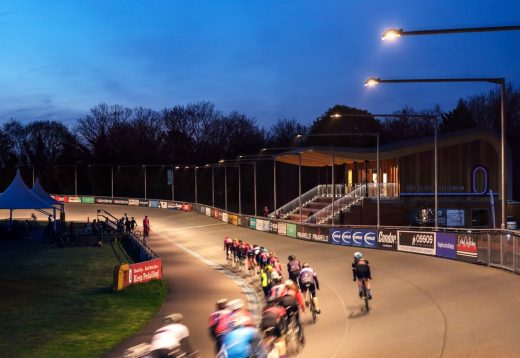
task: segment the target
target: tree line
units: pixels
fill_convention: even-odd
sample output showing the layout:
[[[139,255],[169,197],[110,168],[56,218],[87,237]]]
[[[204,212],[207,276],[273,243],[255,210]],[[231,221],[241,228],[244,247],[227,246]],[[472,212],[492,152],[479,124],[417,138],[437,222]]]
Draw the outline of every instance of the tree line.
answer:
[[[309,125],[305,125],[294,119],[281,118],[268,129],[261,127],[255,119],[236,111],[226,114],[218,110],[214,104],[205,101],[166,108],[160,111],[142,107],[131,108],[119,105],[100,104],[93,107],[84,115],[68,126],[58,121],[35,121],[25,124],[13,118],[3,123],[0,128],[0,165],[3,173],[0,184],[0,191],[4,190],[16,168],[20,168],[29,183],[32,167],[36,176],[41,177],[49,191],[61,192],[71,189],[71,168],[65,167],[75,165],[83,170],[80,186],[83,192],[94,191],[100,180],[95,179],[102,174],[86,172],[87,165],[161,165],[165,164],[186,165],[203,165],[207,163],[216,163],[221,159],[236,158],[240,155],[257,154],[262,148],[275,147],[292,147],[302,145],[369,146],[375,145],[373,138],[353,136],[329,137],[312,135],[331,133],[358,133],[363,132],[380,133],[382,144],[413,138],[432,135],[434,129],[433,120],[417,119],[414,115],[430,116],[439,118],[439,134],[475,128],[485,128],[500,132],[500,92],[496,90],[461,99],[453,110],[444,113],[438,106],[420,112],[408,107],[393,113],[399,117],[377,118],[364,110],[341,105],[331,107]],[[520,91],[509,84],[506,89],[506,108],[507,138],[513,153],[520,153]],[[520,155],[513,156],[513,168],[520,168]],[[297,138],[297,134],[306,134],[309,136]],[[514,177],[519,177],[520,173],[515,169]],[[64,188],[64,175],[68,184]],[[98,167],[97,172],[104,171]]]

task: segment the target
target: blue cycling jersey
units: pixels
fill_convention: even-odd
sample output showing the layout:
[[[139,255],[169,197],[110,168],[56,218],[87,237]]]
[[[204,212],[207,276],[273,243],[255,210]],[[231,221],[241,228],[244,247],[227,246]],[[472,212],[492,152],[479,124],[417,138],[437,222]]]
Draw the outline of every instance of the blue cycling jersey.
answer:
[[[263,358],[268,357],[260,341],[260,337],[257,329],[252,327],[239,327],[226,334],[223,340],[223,344],[222,349],[226,351],[228,358],[240,358],[252,356]]]

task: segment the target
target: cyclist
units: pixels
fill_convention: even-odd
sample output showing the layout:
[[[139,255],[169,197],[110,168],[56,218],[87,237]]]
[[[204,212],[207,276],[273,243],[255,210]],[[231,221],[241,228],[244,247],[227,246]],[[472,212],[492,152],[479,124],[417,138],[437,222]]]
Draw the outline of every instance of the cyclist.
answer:
[[[285,330],[286,311],[284,307],[280,306],[275,299],[269,299],[267,303],[263,308],[261,318],[260,327],[262,331],[270,331],[275,337],[280,338]]]
[[[263,291],[266,298],[269,296],[271,285],[271,279],[272,267],[269,265],[265,265],[261,270],[260,278],[261,282],[261,286]]]
[[[233,244],[233,240],[228,236],[226,236],[224,240],[224,250],[226,255],[226,259],[229,259],[229,257],[231,254],[231,248]]]
[[[235,238],[233,238],[231,249],[231,251],[234,264],[235,263],[237,262],[238,249],[239,245],[239,241]]]
[[[217,354],[221,348],[222,342],[222,337],[216,335],[216,329],[221,318],[225,316],[231,312],[226,309],[226,305],[228,301],[225,297],[216,301],[216,311],[211,314],[209,318],[209,330],[210,334],[214,339],[216,343],[216,348]]]
[[[316,313],[320,315],[321,311],[318,305],[318,298],[316,294],[316,290],[319,290],[319,283],[318,278],[316,272],[312,269],[308,263],[304,263],[299,275],[298,281],[303,294],[305,295],[306,291],[309,290],[314,304]]]
[[[299,310],[301,309],[305,313],[305,304],[304,299],[302,294],[299,290],[295,282],[291,280],[286,280],[284,284],[285,284],[286,288],[286,292],[284,296],[279,300],[280,305],[281,305],[286,309],[289,319],[294,319],[299,329],[299,338],[301,345],[305,344],[303,329],[300,319]]]
[[[181,313],[175,313],[165,317],[165,325],[157,330],[155,332],[150,345],[152,357],[170,357],[170,352],[174,349],[180,346],[180,347],[185,354],[191,354],[195,353],[189,341],[189,336],[190,334],[188,329],[183,323],[182,325],[183,317]]]
[[[260,267],[262,268],[269,264],[269,256],[267,250],[268,249],[262,248],[260,253],[259,258]]]
[[[255,267],[255,252],[254,245],[249,245],[248,244],[246,253],[248,262],[248,270],[250,274],[256,270]]]
[[[237,249],[237,257],[239,262],[245,266],[245,262],[247,255],[247,243],[240,241],[240,244]]]
[[[251,316],[250,312],[244,309],[244,303],[242,299],[235,299],[230,301],[226,304],[226,308],[229,312],[221,317],[216,327],[215,332],[217,336],[222,336],[228,333],[238,326],[254,326]]]
[[[257,274],[260,274],[260,259],[261,247],[260,247],[256,244],[254,244],[254,256],[255,266],[257,270]]]
[[[267,354],[261,341],[261,337],[257,328],[246,326],[239,326],[224,336],[222,348],[217,356],[218,357],[236,358],[251,357],[266,358]]]
[[[281,273],[282,271],[281,265],[277,256],[275,252],[274,251],[270,251],[269,254],[269,264],[274,268]]]
[[[371,286],[370,282],[372,278],[369,264],[368,260],[364,259],[361,252],[354,252],[354,260],[352,264],[353,278],[354,283],[357,279],[358,281],[359,298],[362,297],[362,280],[364,280],[366,286],[368,299],[372,299]]]
[[[289,279],[295,282],[297,282],[301,269],[301,265],[300,261],[296,260],[296,257],[293,255],[289,255],[288,258],[287,268],[289,276]]]
[[[282,277],[277,271],[273,271],[271,274],[272,286],[269,293],[268,300],[277,300],[282,297],[286,294],[286,289],[285,285],[282,281]]]

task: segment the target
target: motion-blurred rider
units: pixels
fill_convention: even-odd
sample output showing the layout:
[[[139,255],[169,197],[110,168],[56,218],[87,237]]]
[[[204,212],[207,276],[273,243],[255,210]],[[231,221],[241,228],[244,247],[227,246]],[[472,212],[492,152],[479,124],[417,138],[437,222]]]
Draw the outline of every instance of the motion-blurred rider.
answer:
[[[367,291],[367,295],[369,299],[372,299],[371,288],[371,278],[372,280],[370,268],[368,260],[364,259],[361,252],[354,252],[354,260],[352,264],[353,278],[353,282],[357,281],[359,293],[359,297],[362,297],[362,281],[364,278]]]
[[[155,332],[150,345],[152,356],[154,358],[161,358],[172,357],[172,353],[176,348],[180,348],[184,354],[192,354],[197,353],[193,349],[189,341],[189,336],[190,334],[188,329],[183,323],[182,325],[183,317],[181,313],[175,313],[165,317],[165,325],[157,330]]]

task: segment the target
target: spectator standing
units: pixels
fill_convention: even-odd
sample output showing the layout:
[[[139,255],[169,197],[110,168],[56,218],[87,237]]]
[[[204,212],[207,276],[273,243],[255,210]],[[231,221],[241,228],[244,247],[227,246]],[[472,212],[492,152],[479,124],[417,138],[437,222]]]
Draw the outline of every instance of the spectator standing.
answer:
[[[263,215],[264,217],[268,217],[269,213],[269,210],[267,206],[265,206],[263,210]]]
[[[146,214],[143,220],[143,240],[145,244],[146,245],[147,245],[148,237],[149,237],[150,225],[148,217],[147,218]]]
[[[130,231],[133,232],[135,228],[137,225],[137,224],[134,217],[131,217],[130,224]]]

